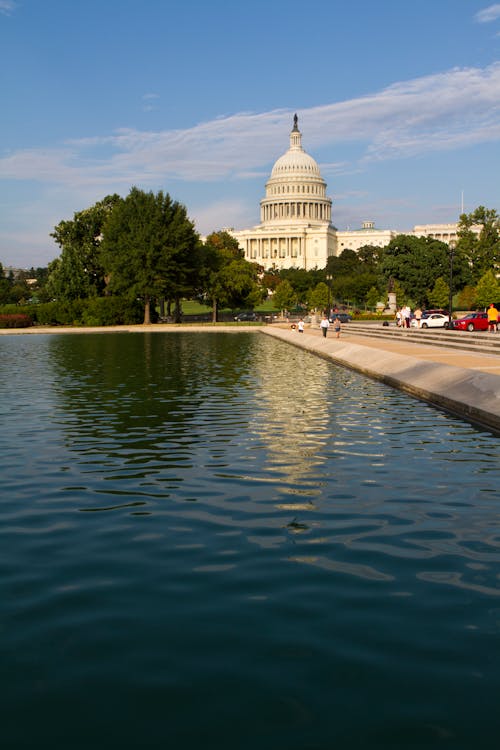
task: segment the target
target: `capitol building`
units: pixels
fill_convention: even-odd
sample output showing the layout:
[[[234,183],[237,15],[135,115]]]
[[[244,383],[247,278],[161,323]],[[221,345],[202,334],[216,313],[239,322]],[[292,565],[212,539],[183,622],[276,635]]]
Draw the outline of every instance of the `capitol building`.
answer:
[[[339,231],[332,224],[332,199],[325,194],[327,186],[316,161],[302,148],[302,135],[298,127],[298,118],[295,114],[288,149],[275,163],[265,187],[265,196],[260,202],[260,224],[249,229],[230,232],[237,240],[246,260],[257,263],[266,269],[300,268],[306,270],[325,267],[329,257],[340,255],[345,248],[356,251],[366,245],[385,247],[392,238],[402,233],[421,237],[428,236],[448,243],[457,241],[457,224],[420,225],[407,232],[376,229],[373,221],[365,221],[360,229]]]

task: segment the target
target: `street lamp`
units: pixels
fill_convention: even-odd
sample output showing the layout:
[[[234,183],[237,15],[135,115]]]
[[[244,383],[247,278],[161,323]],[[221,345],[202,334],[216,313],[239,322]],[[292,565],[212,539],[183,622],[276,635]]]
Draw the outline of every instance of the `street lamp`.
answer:
[[[327,273],[326,275],[326,279],[328,290],[328,317],[330,317],[331,301],[331,282],[333,277],[332,277],[331,273]]]
[[[452,239],[449,244],[449,316],[448,329],[452,330],[452,315],[453,293],[453,265],[455,249],[455,243]]]

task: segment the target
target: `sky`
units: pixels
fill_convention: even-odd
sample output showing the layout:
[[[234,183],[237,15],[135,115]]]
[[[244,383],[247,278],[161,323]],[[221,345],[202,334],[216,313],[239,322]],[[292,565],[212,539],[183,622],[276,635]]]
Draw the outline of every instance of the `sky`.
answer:
[[[274,162],[288,150],[294,112],[298,115],[303,147],[317,161],[333,202],[332,222],[339,230],[359,228],[368,219],[380,229],[411,230],[415,224],[457,221],[460,211],[470,212],[480,205],[500,210],[500,4],[474,0],[305,0],[182,0],[0,0],[0,264],[24,268],[44,266],[61,253],[50,234],[56,225],[114,192],[125,197],[132,187],[165,192],[183,204],[201,236],[223,228],[246,229],[260,222],[260,203]]]

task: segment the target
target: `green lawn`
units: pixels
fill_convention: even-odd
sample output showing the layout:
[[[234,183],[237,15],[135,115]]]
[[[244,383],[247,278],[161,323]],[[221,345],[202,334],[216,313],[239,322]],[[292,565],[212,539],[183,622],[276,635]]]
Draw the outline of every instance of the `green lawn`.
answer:
[[[184,315],[198,315],[208,313],[210,313],[212,308],[202,304],[195,300],[182,300],[182,310]],[[254,309],[257,314],[265,314],[278,312],[273,305],[272,300],[268,299]],[[220,311],[223,312],[232,312],[228,308]],[[236,312],[240,311],[240,309],[233,311]]]

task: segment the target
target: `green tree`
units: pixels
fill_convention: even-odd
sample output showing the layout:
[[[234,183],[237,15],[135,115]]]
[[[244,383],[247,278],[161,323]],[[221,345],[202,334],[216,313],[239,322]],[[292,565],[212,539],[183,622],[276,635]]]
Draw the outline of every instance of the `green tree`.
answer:
[[[282,269],[279,273],[281,279],[286,280],[290,283],[296,294],[296,300],[295,304],[306,305],[310,291],[321,281],[325,281],[325,270],[314,269],[307,271],[305,269],[293,268],[288,269]]]
[[[457,303],[458,309],[463,310],[471,310],[475,309],[476,305],[476,288],[470,285],[466,285],[457,295]]]
[[[366,304],[369,309],[374,310],[376,307],[378,302],[384,302],[385,305],[385,299],[381,299],[380,290],[375,286],[371,286],[366,295]]]
[[[476,305],[482,308],[486,308],[492,302],[496,304],[500,299],[500,285],[494,272],[490,268],[480,279],[476,288]]]
[[[273,303],[278,310],[283,311],[292,309],[297,303],[297,294],[289,280],[284,278],[276,288],[273,297]]]
[[[123,200],[115,194],[106,197],[91,207],[74,214],[74,219],[60,222],[51,235],[62,250],[58,263],[50,265],[47,286],[48,295],[54,298],[66,300],[87,298],[101,295],[106,285],[104,269],[101,260],[101,238],[104,224],[111,212]]]
[[[330,256],[327,261],[326,268],[326,272],[333,277],[347,275],[351,275],[359,270],[361,265],[361,262],[356,252],[350,249],[344,249],[339,256]]]
[[[433,288],[428,297],[430,303],[434,306],[440,308],[447,308],[449,304],[449,285],[442,277],[438,277],[435,282]]]
[[[363,273],[370,272],[376,272],[381,260],[383,256],[383,248],[371,245],[365,245],[360,247],[357,253],[361,268]]]
[[[500,268],[500,218],[496,210],[480,206],[468,214],[462,214],[459,219],[458,240],[456,251],[458,258],[463,260],[462,265],[467,267],[468,273],[467,281],[474,284],[490,269],[497,273]],[[471,228],[481,226],[479,235]]]
[[[326,310],[328,306],[330,294],[330,291],[326,283],[320,281],[316,286],[311,292],[308,301],[309,307],[315,310]]]
[[[350,249],[344,249],[339,256],[332,256],[327,260],[326,273],[332,280],[331,285],[333,297],[342,302],[349,302],[361,305],[365,303],[367,293],[372,286],[377,286],[377,270],[381,253],[381,248],[365,245],[357,253]]]
[[[212,304],[212,319],[215,323],[218,318],[218,310],[222,307],[243,307],[252,308],[262,300],[262,289],[258,280],[259,268],[256,264],[246,261],[236,239],[225,230],[210,234],[207,238],[204,247],[203,288],[206,300]]]
[[[180,299],[193,293],[199,283],[201,258],[199,237],[187,215],[185,207],[161,191],[156,194],[133,187],[127,197],[115,206],[104,226],[101,247],[101,258],[105,271],[109,278],[108,288],[110,292],[142,300],[144,307],[144,324],[150,323],[150,305],[153,299],[164,297],[175,300],[177,311],[180,307]]]
[[[10,300],[10,290],[12,285],[10,280],[6,276],[2,265],[0,262],[0,304],[7,304]]]
[[[399,235],[390,241],[384,251],[379,269],[381,277],[386,286],[391,278],[399,282],[405,293],[420,304],[424,304],[428,302],[429,293],[438,277],[444,278],[449,272],[449,248],[444,242],[427,237],[416,237],[408,235]]]

